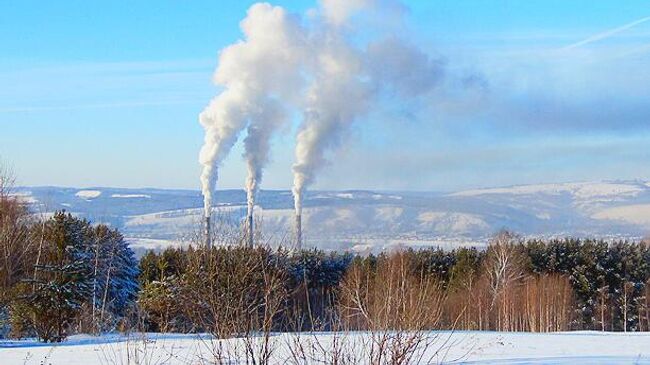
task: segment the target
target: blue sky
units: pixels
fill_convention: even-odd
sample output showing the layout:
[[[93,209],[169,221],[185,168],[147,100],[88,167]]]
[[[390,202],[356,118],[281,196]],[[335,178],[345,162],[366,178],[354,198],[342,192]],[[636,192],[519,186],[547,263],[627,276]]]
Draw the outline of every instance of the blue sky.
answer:
[[[562,181],[632,179],[650,180],[650,21],[633,22],[650,17],[650,4],[646,1],[420,1],[404,1],[406,27],[399,29],[426,51],[444,58],[450,68],[478,74],[486,86],[486,94],[468,102],[453,95],[437,95],[413,105],[392,105],[357,122],[341,149],[330,156],[333,162],[320,173],[315,187],[331,189],[454,190],[474,187]],[[241,38],[238,24],[253,1],[72,1],[58,2],[6,0],[0,6],[0,158],[13,167],[22,185],[43,185],[199,188],[197,155],[204,135],[196,116],[219,90],[210,83],[219,49]],[[289,189],[295,130],[280,135],[274,140],[273,159],[267,170],[263,188]],[[240,188],[246,176],[239,145],[224,163],[219,188]],[[315,1],[272,1],[300,14],[318,5]]]

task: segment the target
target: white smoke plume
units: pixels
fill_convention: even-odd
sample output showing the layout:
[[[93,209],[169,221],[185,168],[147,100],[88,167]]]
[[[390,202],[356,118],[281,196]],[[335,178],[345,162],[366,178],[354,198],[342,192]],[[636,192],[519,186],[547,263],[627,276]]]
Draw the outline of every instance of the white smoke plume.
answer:
[[[201,180],[206,217],[211,213],[212,195],[218,176],[218,167],[228,154],[241,132],[253,118],[254,130],[264,129],[260,134],[266,137],[268,129],[277,124],[278,108],[269,96],[275,94],[282,98],[286,97],[287,92],[298,89],[299,71],[296,66],[301,58],[301,53],[304,48],[301,39],[305,32],[301,30],[298,20],[281,8],[262,3],[253,5],[249,10],[246,18],[240,23],[245,39],[224,49],[220,55],[219,64],[214,76],[215,83],[224,88],[223,92],[213,99],[208,106],[200,115],[200,122],[205,130],[205,141],[200,153],[199,161],[203,167]],[[264,148],[255,148],[247,151],[255,173],[252,179],[258,181],[260,168],[257,164],[266,161]]]
[[[319,50],[316,66],[315,78],[307,93],[305,103],[304,120],[297,135],[295,151],[296,160],[293,167],[294,177],[294,185],[293,189],[296,214],[301,216],[303,192],[306,186],[313,182],[316,171],[326,163],[325,154],[328,149],[336,147],[347,127],[357,119],[366,109],[371,94],[370,85],[364,76],[362,54],[352,48],[342,38],[330,34],[324,41]]]
[[[253,5],[241,25],[245,39],[222,50],[215,76],[215,83],[224,88],[199,117],[206,132],[205,143],[199,156],[204,169],[201,178],[207,216],[209,214],[219,166],[237,140],[240,133],[247,128],[244,155],[249,173],[246,181],[249,215],[254,207],[256,197],[270,153],[272,136],[286,124],[293,110],[301,110],[303,118],[296,137],[293,192],[296,214],[301,215],[305,189],[314,182],[318,171],[327,163],[328,155],[347,139],[350,126],[369,111],[379,107],[378,98],[384,91],[403,98],[421,97],[437,87],[446,75],[445,61],[431,57],[410,42],[395,37],[394,33],[383,29],[360,29],[381,19],[382,7],[387,7],[385,13],[402,13],[401,4],[396,0],[321,0],[319,9],[309,11],[305,17],[291,15],[283,9],[265,3]],[[373,22],[357,22],[357,15],[371,11]]]
[[[376,96],[385,89],[405,97],[417,97],[435,88],[444,76],[444,62],[431,57],[410,43],[391,36],[381,38],[365,46],[357,44],[347,32],[346,22],[353,18],[355,14],[383,6],[398,8],[398,2],[387,0],[322,0],[321,5],[325,29],[320,31],[317,37],[312,37],[314,61],[312,65],[313,81],[307,93],[304,104],[304,119],[296,138],[293,191],[296,214],[301,217],[305,189],[314,182],[316,174],[326,163],[326,154],[341,143],[352,123],[359,119],[371,108],[375,106]]]
[[[413,98],[427,93],[438,86],[446,75],[446,61],[439,57],[431,57],[416,46],[406,41],[391,37],[370,43],[367,48],[367,66],[372,79],[379,84],[377,88],[392,90],[404,98]]]
[[[257,193],[262,180],[263,170],[270,158],[271,138],[274,132],[284,124],[287,120],[286,114],[281,105],[275,100],[269,99],[262,103],[258,112],[251,116],[250,123],[247,130],[247,136],[244,141],[245,149],[244,156],[246,160],[248,175],[246,181],[247,203],[247,217],[250,223],[255,203]]]

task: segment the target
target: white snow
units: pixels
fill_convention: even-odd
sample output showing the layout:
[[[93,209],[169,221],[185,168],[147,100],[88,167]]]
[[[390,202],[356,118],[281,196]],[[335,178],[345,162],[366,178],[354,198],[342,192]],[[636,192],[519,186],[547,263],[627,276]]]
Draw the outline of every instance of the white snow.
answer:
[[[387,222],[391,223],[395,222],[404,212],[404,209],[400,207],[389,206],[380,207],[375,209],[376,214],[375,216],[378,220]]]
[[[480,231],[489,230],[489,225],[479,216],[471,214],[449,212],[427,211],[419,214],[417,218],[420,229],[428,230],[432,230],[443,233],[469,233],[475,231]]]
[[[180,247],[183,245],[179,242],[174,240],[168,240],[148,238],[126,237],[125,239],[129,244],[132,249],[161,250],[171,247]]]
[[[79,190],[75,195],[80,198],[83,199],[88,200],[97,198],[101,196],[102,192],[97,190]]]
[[[461,331],[453,332],[429,332],[429,337],[433,342],[426,350],[422,358],[424,363],[521,364],[650,364],[650,333],[624,333],[572,332],[541,334],[526,333]],[[102,337],[74,336],[64,343],[57,345],[41,344],[32,340],[18,341],[0,341],[0,357],[2,364],[18,364],[33,365],[42,364],[63,365],[126,364],[128,358],[138,354],[141,359],[150,359],[145,363],[178,365],[206,363],[210,361],[210,350],[221,344],[228,349],[242,348],[242,339],[214,340],[206,335],[155,334],[141,335],[135,334],[129,339],[116,335],[107,335]],[[367,352],[368,333],[355,333],[335,336],[331,333],[315,333],[298,337],[292,334],[277,334],[270,338],[273,351],[271,364],[283,364],[290,360],[289,344],[298,339],[309,348],[331,348],[335,338],[341,344],[353,348],[357,355]],[[262,342],[260,338],[252,341],[255,346]],[[367,362],[360,359],[362,364]]]
[[[125,227],[130,228],[143,226],[158,227],[158,228],[166,226],[177,227],[192,227],[202,222],[203,212],[203,208],[195,208],[193,209],[183,209],[171,211],[165,211],[156,213],[146,214],[128,217],[124,225]]]
[[[336,197],[346,199],[352,199],[354,198],[354,194],[350,193],[339,193],[335,195]]]
[[[20,192],[18,193],[13,193],[9,194],[9,196],[15,198],[21,202],[25,204],[33,204],[38,203],[38,200],[34,197],[33,197],[31,192]]]
[[[593,215],[592,218],[597,219],[616,220],[639,225],[650,225],[650,204],[638,204],[634,205],[627,205],[605,209]]]
[[[324,223],[327,225],[333,227],[339,227],[343,225],[352,226],[355,222],[359,222],[359,218],[355,209],[341,208],[330,212],[334,215]]]
[[[517,186],[501,188],[496,188],[476,189],[457,192],[449,194],[449,196],[456,196],[469,197],[481,195],[494,194],[511,194],[522,195],[542,193],[553,194],[559,194],[560,191],[556,185],[526,185],[524,186]]]
[[[151,197],[150,195],[142,194],[112,194],[111,196],[112,198],[135,199],[139,198],[150,199]]]
[[[437,220],[441,219],[445,216],[445,212],[436,212],[428,211],[422,213],[418,215],[418,221],[422,223],[431,223]]]
[[[600,183],[588,182],[584,183],[541,184],[537,185],[527,185],[498,188],[479,189],[463,191],[450,194],[450,196],[462,196],[466,197],[490,194],[503,194],[524,195],[541,194],[558,195],[564,193],[570,193],[576,198],[581,200],[608,197],[627,197],[634,196],[646,190],[637,184],[627,183],[612,183],[604,182]]]
[[[356,244],[358,245],[354,245],[351,249],[352,252],[363,254],[371,252],[374,246],[371,244]]]
[[[627,197],[631,196],[635,196],[645,190],[637,185],[627,184],[605,183],[585,183],[583,184],[575,184],[574,192],[575,196],[581,199],[586,199],[600,197],[619,197],[623,196]]]
[[[401,196],[393,195],[389,195],[387,196],[379,194],[373,194],[371,197],[372,199],[377,200],[385,198],[396,200],[401,200],[402,198]]]

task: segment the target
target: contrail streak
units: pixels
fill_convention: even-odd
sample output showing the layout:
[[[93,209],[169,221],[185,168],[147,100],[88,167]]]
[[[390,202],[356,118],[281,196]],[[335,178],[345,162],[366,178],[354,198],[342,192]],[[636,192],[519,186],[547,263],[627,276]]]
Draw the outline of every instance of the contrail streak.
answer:
[[[624,25],[601,33],[594,35],[583,40],[564,47],[563,46],[562,50],[569,50],[573,49],[595,42],[608,38],[616,34],[634,27],[650,20],[650,15],[649,17],[645,17]]]

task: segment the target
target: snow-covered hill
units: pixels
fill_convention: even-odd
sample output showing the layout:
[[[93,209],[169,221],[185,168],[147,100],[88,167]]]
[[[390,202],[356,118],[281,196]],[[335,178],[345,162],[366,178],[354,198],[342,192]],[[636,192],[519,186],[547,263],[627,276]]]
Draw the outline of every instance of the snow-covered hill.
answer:
[[[353,191],[315,191],[308,194],[305,201],[304,224],[305,236],[308,244],[325,248],[376,250],[396,245],[417,246],[423,245],[450,246],[465,244],[483,245],[496,231],[505,228],[526,236],[583,236],[606,238],[641,238],[650,232],[650,183],[633,181],[627,182],[568,183],[518,186],[440,193]],[[202,215],[202,198],[199,191],[147,189],[24,187],[15,193],[33,206],[35,211],[46,213],[63,209],[98,222],[108,223],[122,230],[135,247],[154,247],[169,244],[199,229]],[[287,243],[293,221],[292,196],[289,191],[261,191],[256,209],[256,215],[265,234],[271,241]],[[245,193],[241,190],[226,190],[217,192],[217,217],[231,225],[238,225],[245,212]]]

